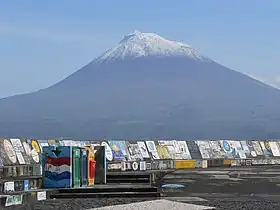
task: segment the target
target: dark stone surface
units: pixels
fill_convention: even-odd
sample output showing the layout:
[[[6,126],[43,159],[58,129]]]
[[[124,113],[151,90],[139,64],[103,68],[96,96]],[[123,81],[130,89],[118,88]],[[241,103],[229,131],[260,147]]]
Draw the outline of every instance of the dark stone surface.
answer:
[[[52,200],[42,201],[37,203],[35,209],[38,210],[83,210],[105,206],[124,204],[125,204],[144,201],[148,200],[152,200],[149,198],[127,198],[129,199],[123,198],[116,198],[112,199],[78,199]],[[18,206],[12,206],[4,209],[7,210],[28,210],[31,208],[27,205],[22,205]]]
[[[99,200],[93,199],[72,199],[70,200],[51,200],[37,203],[35,210],[82,210],[104,206],[112,205],[125,204],[144,201],[149,199],[103,199]],[[274,210],[280,209],[280,200],[270,200],[255,198],[248,198],[241,200],[237,198],[237,200],[217,199],[209,200],[205,202],[189,201],[185,203],[190,203],[194,204],[214,207],[218,210],[249,210],[271,210],[276,209]],[[14,206],[6,209],[10,210],[29,210],[28,206]]]
[[[253,210],[280,209],[280,198],[279,194],[280,190],[280,172],[279,168],[275,169],[267,169],[263,168],[261,174],[254,176],[246,174],[247,172],[238,171],[238,180],[235,173],[223,174],[209,174],[209,170],[206,174],[196,173],[175,173],[172,175],[167,175],[165,179],[162,180],[162,183],[175,183],[184,184],[186,188],[180,189],[164,189],[163,194],[165,199],[214,207],[219,210],[220,209],[234,210],[235,209]],[[112,199],[82,199],[60,200],[50,200],[42,202],[38,202],[36,206],[36,210],[46,210],[50,209],[55,210],[83,210],[98,207],[111,205],[124,204],[148,200],[152,200],[154,198],[116,198]],[[28,206],[12,206],[6,210],[28,210]],[[194,198],[204,199],[204,201],[198,201]]]
[[[189,202],[187,203],[192,203],[194,204],[208,206],[215,207],[215,210],[276,210],[280,209],[280,202],[264,201],[266,200],[258,201],[253,201],[249,200],[243,201],[230,201],[212,200],[214,201],[202,202]]]
[[[267,167],[268,168],[261,168],[262,173],[255,175],[250,175],[245,171],[239,171],[235,173],[232,172],[223,174],[219,174],[219,172],[211,174],[204,173],[204,174],[185,172],[172,174],[163,179],[161,183],[177,183],[184,184],[186,188],[180,189],[170,189],[168,190],[164,189],[163,194],[168,199],[176,200],[180,202],[190,203],[207,206],[215,207],[218,209],[232,210],[236,209],[256,210],[260,209],[264,210],[269,209],[280,209],[280,198],[279,194],[280,190],[280,178],[279,169]],[[199,198],[207,201],[196,201],[195,198]],[[238,179],[236,173],[238,173]]]

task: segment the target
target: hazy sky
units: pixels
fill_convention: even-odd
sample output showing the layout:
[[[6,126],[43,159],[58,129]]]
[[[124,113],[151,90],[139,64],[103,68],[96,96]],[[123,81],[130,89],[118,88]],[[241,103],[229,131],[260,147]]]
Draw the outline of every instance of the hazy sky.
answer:
[[[107,49],[118,43],[123,36],[136,30],[144,32],[155,32],[166,38],[187,43],[199,49],[202,53],[220,63],[235,70],[240,71],[260,79],[272,85],[280,87],[280,0],[274,0],[191,0],[110,0],[79,0],[49,0],[45,1],[27,0],[0,0],[0,97],[32,91],[46,87],[57,82],[86,64]]]

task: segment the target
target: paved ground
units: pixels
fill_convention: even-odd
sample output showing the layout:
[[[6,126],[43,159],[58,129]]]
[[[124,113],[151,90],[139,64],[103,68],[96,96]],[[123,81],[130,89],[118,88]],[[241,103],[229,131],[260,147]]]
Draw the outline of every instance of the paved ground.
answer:
[[[111,206],[96,208],[96,210],[142,210],[140,209],[149,210],[204,210],[213,209],[213,208],[205,206],[200,205],[190,204],[178,202],[171,201],[163,199],[159,200],[157,200],[141,202],[131,204],[119,205]],[[94,209],[89,209],[92,210]]]
[[[223,209],[232,210],[237,209],[256,210],[260,209],[265,210],[275,209],[276,210],[280,209],[280,167],[276,168],[268,167],[256,167],[254,168],[240,169],[236,168],[226,169],[217,169],[178,171],[172,174],[168,175],[163,179],[162,184],[183,184],[185,187],[181,189],[166,189],[162,190],[162,195],[165,196],[164,199],[186,203],[197,204],[207,206],[216,207],[216,209]],[[146,198],[132,199],[116,198],[114,199],[76,199],[66,200],[46,201],[39,203],[36,208],[38,210],[57,209],[61,210],[68,209],[68,210],[72,209],[83,210],[91,208],[111,205],[124,204],[147,200]],[[23,210],[25,207],[12,207],[13,210]]]
[[[186,187],[178,189],[163,189],[162,193],[167,199],[176,201],[217,207],[217,209],[250,209],[254,210],[261,209],[263,210],[268,209],[280,209],[280,168],[264,167],[257,167],[259,168],[239,169],[223,169],[213,170],[209,169],[206,171],[199,170],[185,171],[179,171],[173,174],[166,176],[163,181],[163,184],[182,184]]]

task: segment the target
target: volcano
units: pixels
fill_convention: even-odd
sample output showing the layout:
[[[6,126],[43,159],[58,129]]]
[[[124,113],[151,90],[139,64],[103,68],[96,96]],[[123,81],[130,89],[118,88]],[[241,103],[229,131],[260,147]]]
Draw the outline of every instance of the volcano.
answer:
[[[0,99],[0,136],[5,137],[49,138],[70,137],[81,140],[86,139],[121,138],[129,139],[150,138],[183,139],[247,139],[276,138],[280,137],[280,108],[280,91],[272,87],[243,74],[224,67],[201,53],[196,49],[186,44],[168,40],[154,33],[143,33],[137,31],[126,36],[114,47],[110,49],[79,70],[53,86],[31,93]]]

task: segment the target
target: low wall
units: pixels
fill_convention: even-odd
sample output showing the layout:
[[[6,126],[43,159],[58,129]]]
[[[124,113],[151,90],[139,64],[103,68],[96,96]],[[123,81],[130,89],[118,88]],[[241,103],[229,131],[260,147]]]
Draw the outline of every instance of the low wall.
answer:
[[[135,141],[129,140],[113,140],[91,141],[57,140],[30,140],[13,138],[0,140],[0,192],[3,205],[10,205],[23,203],[26,199],[25,195],[33,195],[32,199],[39,200],[47,199],[47,190],[42,188],[42,152],[44,147],[53,146],[64,146],[79,147],[90,146],[95,152],[98,148],[105,147],[105,155],[99,157],[100,161],[96,164],[102,163],[101,159],[106,159],[104,168],[102,164],[95,173],[97,174],[103,173],[102,168],[109,172],[119,171],[131,171],[168,170],[185,169],[217,167],[227,167],[259,165],[280,165],[280,142],[276,140],[251,140],[246,141],[226,140],[194,141],[190,140],[186,141],[178,140],[139,140]],[[100,184],[105,184],[104,180],[100,179]],[[16,195],[9,195],[12,193]]]

